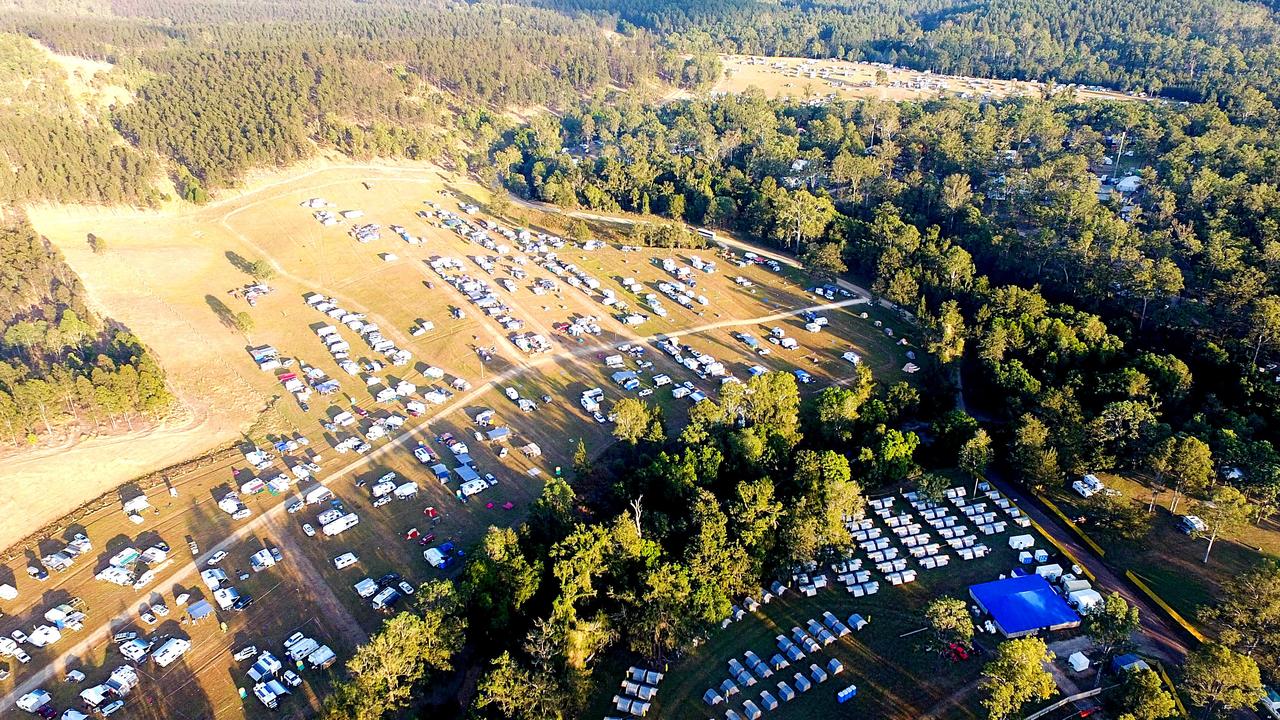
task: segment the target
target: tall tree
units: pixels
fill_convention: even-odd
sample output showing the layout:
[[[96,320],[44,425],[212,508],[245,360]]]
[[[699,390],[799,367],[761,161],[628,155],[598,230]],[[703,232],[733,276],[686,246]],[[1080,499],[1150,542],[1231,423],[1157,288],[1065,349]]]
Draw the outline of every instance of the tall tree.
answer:
[[[1220,644],[1208,643],[1188,653],[1184,668],[1182,688],[1194,704],[1202,708],[1204,717],[1225,716],[1259,701],[1263,694],[1261,678],[1257,664],[1250,658],[1239,654]]]
[[[981,704],[986,709],[989,720],[1004,720],[1017,714],[1027,702],[1049,699],[1056,690],[1056,685],[1051,674],[1045,669],[1045,665],[1053,661],[1054,655],[1040,638],[1029,637],[1006,641],[997,648],[994,658],[983,668],[981,684],[984,696]]]

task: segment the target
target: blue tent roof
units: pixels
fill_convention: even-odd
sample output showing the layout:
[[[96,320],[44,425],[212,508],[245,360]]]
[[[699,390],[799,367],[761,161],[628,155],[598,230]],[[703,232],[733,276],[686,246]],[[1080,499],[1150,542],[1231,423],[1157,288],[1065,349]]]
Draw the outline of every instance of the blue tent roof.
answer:
[[[991,615],[995,623],[1007,637],[1012,637],[1028,634],[1043,629],[1054,629],[1079,625],[1080,618],[1052,588],[1042,576],[1032,574],[1020,577],[1014,577],[970,586],[970,594],[978,605]]]
[[[464,465],[456,468],[454,470],[462,482],[468,482],[479,478],[478,472],[469,467]]]
[[[193,621],[202,619],[213,613],[213,606],[206,600],[199,600],[188,607],[188,615]]]

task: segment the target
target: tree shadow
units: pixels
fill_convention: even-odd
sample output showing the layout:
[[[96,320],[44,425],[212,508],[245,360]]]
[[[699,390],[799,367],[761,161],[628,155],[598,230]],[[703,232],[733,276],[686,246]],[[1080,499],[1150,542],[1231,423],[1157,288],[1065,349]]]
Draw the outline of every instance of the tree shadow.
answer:
[[[212,295],[206,295],[205,298],[206,303],[213,312],[223,326],[229,329],[235,329],[234,312],[220,299]]]
[[[228,250],[225,254],[226,260],[236,269],[248,275],[252,276],[253,267],[252,262],[235,252]]]

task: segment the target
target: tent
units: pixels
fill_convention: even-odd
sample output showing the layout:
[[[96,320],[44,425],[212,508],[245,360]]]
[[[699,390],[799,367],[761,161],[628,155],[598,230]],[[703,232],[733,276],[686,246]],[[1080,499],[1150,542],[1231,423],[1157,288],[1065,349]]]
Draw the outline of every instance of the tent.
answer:
[[[1089,668],[1090,662],[1088,658],[1081,652],[1075,652],[1068,657],[1067,662],[1073,671],[1079,673]]]
[[[210,605],[209,601],[205,600],[201,600],[192,603],[187,609],[187,615],[192,621],[203,620],[214,613],[214,606]]]
[[[1006,637],[1013,638],[1029,635],[1044,629],[1053,630],[1077,627],[1081,623],[1080,618],[1040,575],[1031,574],[969,586],[970,596],[983,611],[991,615],[996,626]]]
[[[1150,666],[1142,659],[1134,654],[1130,653],[1115,657],[1111,663],[1112,670],[1116,672],[1122,671],[1126,672],[1132,672],[1140,670],[1149,670]]]
[[[479,474],[469,466],[463,465],[458,467],[454,468],[454,472],[459,478],[461,482],[466,483],[479,479]]]
[[[1028,533],[1023,535],[1011,536],[1008,541],[1009,547],[1015,550],[1024,550],[1033,547],[1035,543],[1034,537]]]

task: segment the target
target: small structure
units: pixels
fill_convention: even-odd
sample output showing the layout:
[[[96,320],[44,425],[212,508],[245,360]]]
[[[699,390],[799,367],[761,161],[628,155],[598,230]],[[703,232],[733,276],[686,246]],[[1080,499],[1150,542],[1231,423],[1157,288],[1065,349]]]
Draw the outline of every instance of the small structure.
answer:
[[[1077,673],[1082,672],[1090,667],[1090,660],[1081,652],[1075,652],[1068,657],[1067,662],[1073,671]]]

